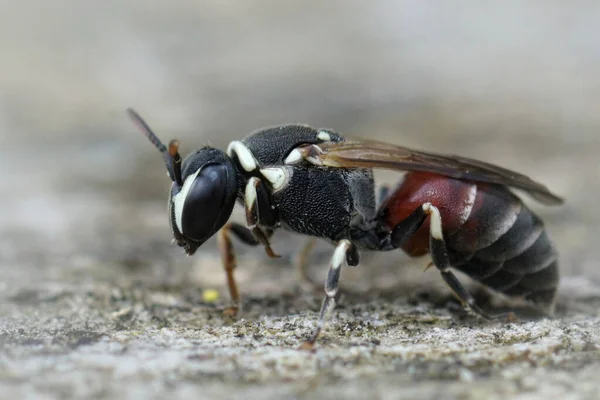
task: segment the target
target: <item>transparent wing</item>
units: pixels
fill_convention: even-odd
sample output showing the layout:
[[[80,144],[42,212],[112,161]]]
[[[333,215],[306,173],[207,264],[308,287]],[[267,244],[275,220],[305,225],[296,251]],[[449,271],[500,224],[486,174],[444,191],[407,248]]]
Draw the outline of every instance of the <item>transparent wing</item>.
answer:
[[[359,167],[411,171],[425,171],[459,179],[500,184],[524,190],[539,202],[549,205],[563,204],[564,200],[549,191],[547,187],[519,173],[485,162],[460,156],[439,154],[416,150],[381,142],[364,139],[351,139],[341,142],[326,142],[318,145],[318,149],[313,146],[306,147],[299,150],[308,161],[314,164],[332,167],[355,168]]]

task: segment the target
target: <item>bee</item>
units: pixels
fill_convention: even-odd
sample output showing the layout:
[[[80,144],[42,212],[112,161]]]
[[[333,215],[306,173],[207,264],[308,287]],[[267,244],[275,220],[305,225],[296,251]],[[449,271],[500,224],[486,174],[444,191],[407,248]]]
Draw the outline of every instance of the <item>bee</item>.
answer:
[[[543,185],[519,173],[488,163],[460,156],[437,154],[370,140],[345,138],[335,131],[294,124],[260,129],[240,140],[231,142],[226,152],[207,146],[192,153],[183,160],[178,152],[179,141],[173,140],[165,147],[137,113],[130,109],[129,115],[150,141],[161,151],[172,183],[169,198],[169,220],[175,242],[190,256],[209,238],[217,233],[233,307],[229,311],[234,314],[241,301],[234,274],[236,263],[231,237],[253,246],[262,245],[269,257],[277,257],[270,244],[270,238],[279,229],[330,241],[335,246],[325,284],[325,293],[316,327],[304,347],[313,348],[333,307],[343,265],[358,266],[361,251],[388,251],[401,249],[411,256],[430,255],[442,278],[467,310],[484,319],[506,318],[507,314],[491,314],[480,308],[452,271],[461,271],[490,289],[512,296],[522,297],[548,312],[552,311],[559,279],[558,257],[540,219],[510,189],[520,189],[545,205],[558,205],[564,202]],[[388,169],[406,172],[404,179],[377,204],[373,169]],[[245,208],[246,225],[228,221],[236,201]]]

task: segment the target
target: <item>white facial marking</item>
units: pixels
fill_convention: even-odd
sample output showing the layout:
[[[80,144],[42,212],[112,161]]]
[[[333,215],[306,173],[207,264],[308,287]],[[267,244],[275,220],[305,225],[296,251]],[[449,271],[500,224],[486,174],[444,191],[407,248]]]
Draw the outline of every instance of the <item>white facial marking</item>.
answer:
[[[284,161],[285,164],[295,164],[301,161],[303,158],[300,152],[296,148],[289,153],[289,154]]]
[[[245,188],[245,202],[246,208],[247,210],[251,210],[254,205],[255,202],[257,197],[257,193],[255,185],[257,183],[258,179],[259,178],[253,177],[251,178],[250,178]]]
[[[443,240],[442,227],[442,223],[441,216],[438,209],[430,203],[425,203],[423,206],[423,210],[430,215],[430,233],[433,238],[439,240]]]
[[[268,168],[264,168],[260,169],[260,173],[269,181],[275,191],[279,190],[284,187],[287,183],[289,179],[288,173],[286,168],[276,167],[270,167]]]
[[[348,240],[345,239],[340,241],[335,250],[331,262],[331,269],[337,269],[341,267],[345,261],[346,257],[347,251],[351,244]]]
[[[199,168],[195,173],[191,175],[186,178],[182,187],[181,191],[172,198],[174,210],[175,217],[175,221],[178,229],[180,233],[183,233],[182,224],[182,216],[185,200],[192,185],[200,170]]]
[[[232,141],[229,145],[227,149],[227,153],[231,158],[235,153],[242,167],[245,171],[250,172],[257,168],[257,163],[252,153],[242,142],[238,141]]]
[[[477,186],[472,184],[467,195],[463,207],[462,211],[459,216],[460,220],[460,226],[465,223],[469,217],[472,211],[476,197],[477,193]]]
[[[329,133],[325,131],[320,131],[317,136],[318,139],[324,141],[330,141],[331,139],[331,137]]]

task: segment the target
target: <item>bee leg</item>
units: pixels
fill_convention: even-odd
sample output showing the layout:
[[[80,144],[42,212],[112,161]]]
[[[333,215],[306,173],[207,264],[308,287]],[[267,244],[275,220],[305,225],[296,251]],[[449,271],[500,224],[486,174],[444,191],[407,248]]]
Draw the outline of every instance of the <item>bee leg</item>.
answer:
[[[480,308],[473,297],[464,287],[460,282],[454,273],[450,271],[451,265],[443,236],[441,216],[438,209],[430,203],[425,203],[421,208],[423,213],[430,216],[430,251],[434,264],[439,270],[444,280],[465,308],[469,310],[476,315],[487,320],[514,318],[514,314],[510,313],[490,314]]]
[[[303,246],[296,256],[294,260],[295,265],[298,277],[299,284],[302,286],[303,285],[314,289],[320,285],[313,280],[309,275],[307,269],[309,256],[316,244],[316,238],[310,236],[305,242]]]
[[[277,254],[272,250],[269,239],[273,232],[272,230],[264,230],[258,227],[253,227],[251,231],[255,236],[259,242],[263,245],[266,253],[269,257],[273,258],[277,258],[282,257]]]
[[[225,314],[232,315],[236,315],[240,304],[240,298],[237,284],[235,279],[234,272],[237,265],[235,253],[231,239],[231,233],[239,239],[239,240],[248,245],[255,246],[261,244],[251,230],[240,224],[234,223],[227,223],[219,232],[217,238],[226,275],[228,288],[233,305],[224,311]]]
[[[274,228],[277,224],[277,212],[275,208],[272,204],[267,189],[260,179],[256,177],[251,177],[248,182],[245,189],[245,210],[247,226],[254,234],[258,240],[262,243],[268,256],[272,258],[276,258],[281,257],[272,250],[269,239],[272,233],[270,226]],[[265,231],[260,227],[268,227]]]
[[[391,245],[395,247],[401,247],[404,241],[411,237],[422,225],[428,216],[430,216],[430,252],[433,260],[433,264],[437,267],[446,283],[465,308],[478,316],[488,320],[507,318],[514,318],[513,313],[489,314],[480,308],[471,294],[467,291],[454,274],[450,271],[451,265],[447,250],[443,236],[442,223],[441,217],[438,209],[430,203],[425,203],[414,211],[396,226],[391,233],[390,238]]]
[[[344,262],[351,266],[358,266],[359,258],[359,252],[355,245],[346,239],[339,241],[332,257],[328,273],[325,284],[325,297],[322,304],[317,324],[309,340],[303,343],[301,349],[313,349],[316,342],[322,330],[323,330],[329,314],[335,305],[335,296],[338,290],[338,284],[342,266]]]
[[[240,298],[238,289],[234,274],[234,270],[237,264],[234,250],[230,237],[232,233],[244,243],[253,246],[261,244],[263,245],[268,256],[275,258],[280,256],[276,255],[270,245],[269,239],[274,231],[270,228],[276,226],[277,222],[276,210],[271,205],[270,198],[267,191],[260,179],[253,177],[248,181],[245,191],[245,209],[247,228],[237,223],[229,223],[224,226],[219,233],[218,238],[219,246],[221,253],[227,278],[227,282],[233,306],[225,310],[225,314],[236,315],[239,308],[240,302]]]

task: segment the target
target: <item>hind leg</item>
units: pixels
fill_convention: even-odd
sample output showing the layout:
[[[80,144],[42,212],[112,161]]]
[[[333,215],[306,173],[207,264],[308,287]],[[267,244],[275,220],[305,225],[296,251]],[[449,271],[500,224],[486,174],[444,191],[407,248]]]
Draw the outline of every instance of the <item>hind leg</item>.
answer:
[[[437,268],[445,282],[467,310],[482,318],[489,320],[512,317],[512,313],[490,314],[480,308],[473,297],[464,287],[453,272],[450,270],[451,265],[443,235],[443,229],[441,216],[438,209],[430,203],[425,203],[414,211],[404,220],[395,227],[391,234],[391,242],[395,247],[400,247],[405,240],[417,231],[429,215],[430,219],[430,234],[429,249],[432,257],[433,263]]]

